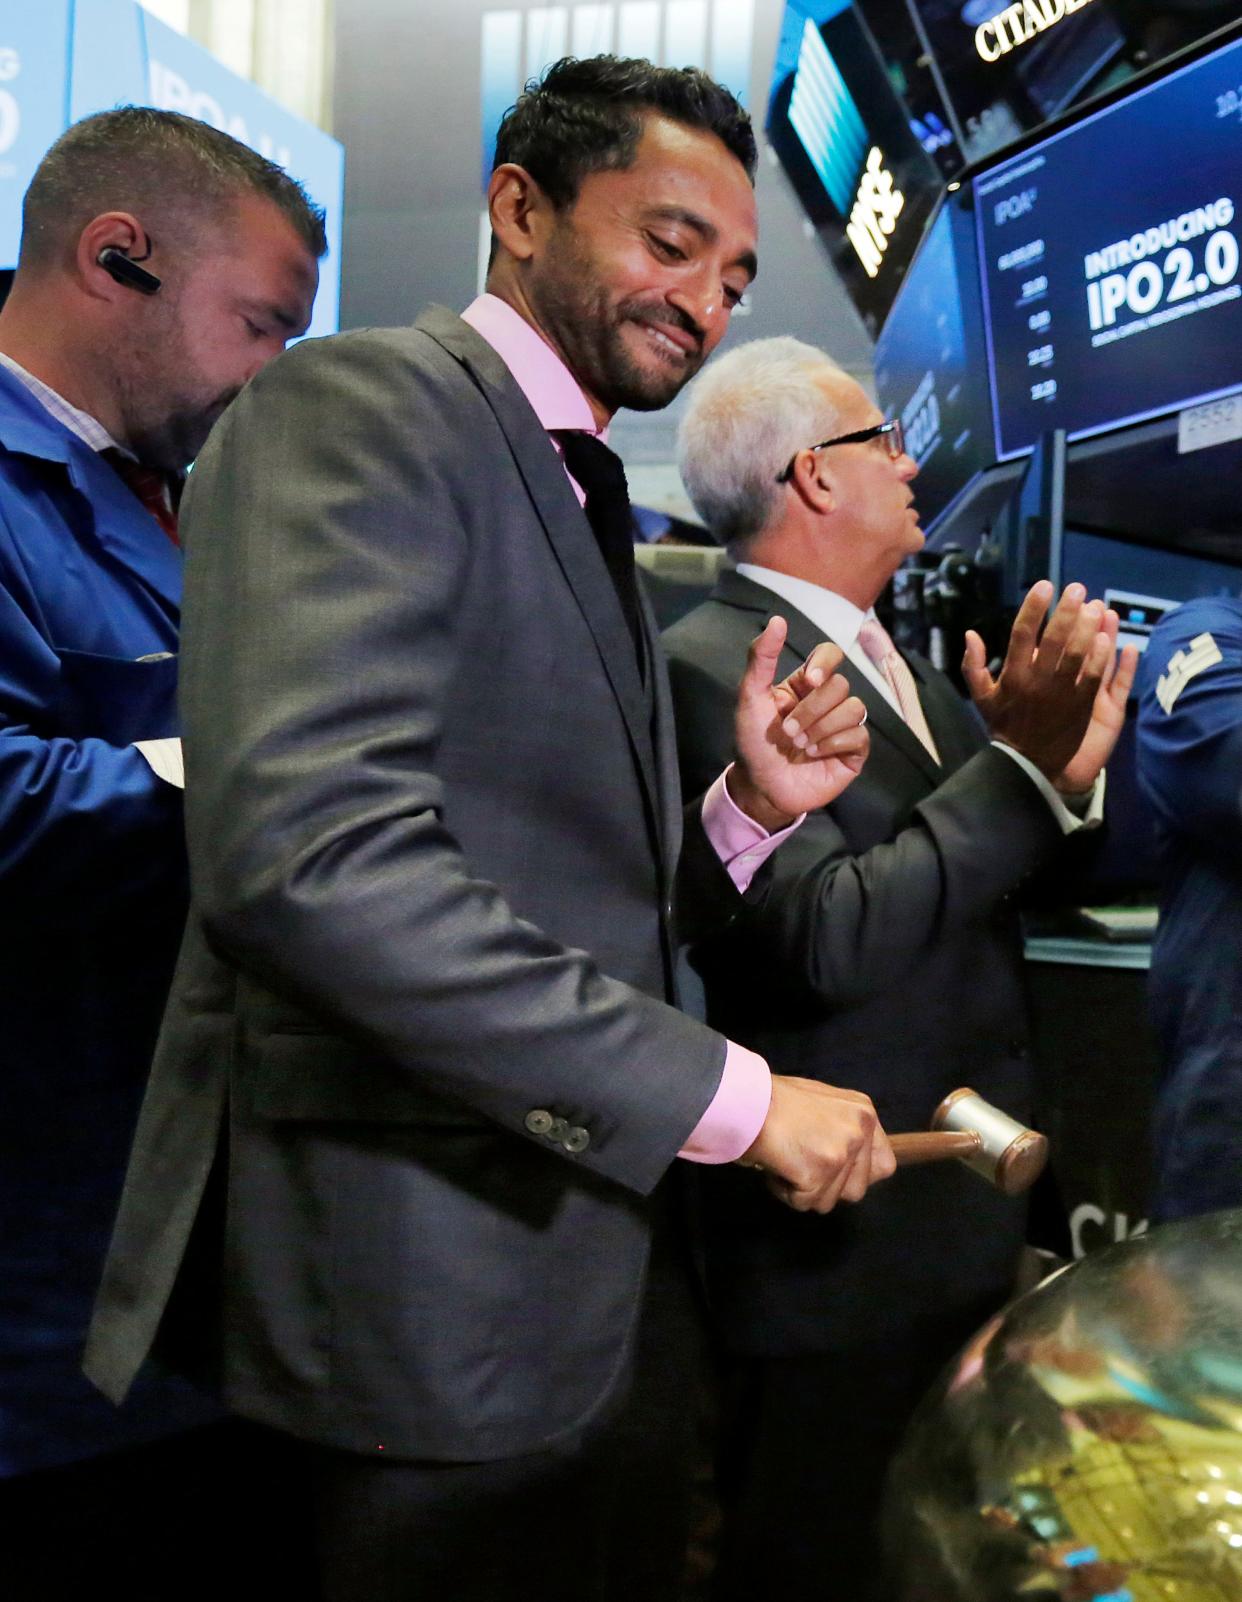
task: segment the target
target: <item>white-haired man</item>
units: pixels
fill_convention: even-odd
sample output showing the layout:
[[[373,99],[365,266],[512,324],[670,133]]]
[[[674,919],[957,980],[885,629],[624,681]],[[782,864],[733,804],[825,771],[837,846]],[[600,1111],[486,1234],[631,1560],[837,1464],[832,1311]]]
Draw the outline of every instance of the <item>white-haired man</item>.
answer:
[[[818,350],[789,338],[744,344],[712,365],[694,387],[680,437],[680,468],[696,508],[739,561],[706,602],[667,633],[684,779],[692,790],[729,749],[730,692],[756,624],[777,607],[789,622],[789,660],[825,635],[847,652],[843,670],[868,709],[872,756],[865,772],[844,796],[808,820],[781,859],[767,892],[697,954],[713,1021],[791,1073],[832,1078],[871,1095],[886,1128],[921,1128],[945,1093],[966,1082],[1023,1120],[1032,1114],[1016,893],[1029,876],[1067,863],[1066,835],[1078,831],[1121,723],[1134,661],[1112,671],[1117,618],[1070,585],[1035,643],[1053,588],[1037,584],[1021,608],[999,680],[989,674],[982,640],[968,634],[964,667],[981,721],[927,662],[897,652],[872,610],[893,572],[923,544],[900,426],[886,421],[859,385]],[[1024,1209],[951,1164],[904,1173],[866,1211],[811,1219],[763,1206],[762,1186],[739,1170],[704,1178],[710,1282],[726,1369],[721,1487],[727,1522],[716,1593],[721,1600],[815,1591],[855,1602],[882,1595],[873,1530],[885,1468],[913,1405],[942,1362],[1008,1295],[1024,1233]]]

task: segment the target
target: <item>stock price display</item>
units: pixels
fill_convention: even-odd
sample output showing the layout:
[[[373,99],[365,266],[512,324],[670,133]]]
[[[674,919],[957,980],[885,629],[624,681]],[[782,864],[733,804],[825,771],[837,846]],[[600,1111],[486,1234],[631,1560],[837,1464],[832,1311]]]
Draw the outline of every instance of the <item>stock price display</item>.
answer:
[[[926,234],[875,347],[875,374],[878,399],[886,414],[902,419],[907,451],[920,469],[914,497],[927,529],[973,476],[992,461],[992,434],[980,325],[978,284],[971,219],[955,207],[946,204]]]
[[[1004,457],[1029,448],[1044,430],[1057,426],[1079,435],[1150,416],[1242,385],[1242,92],[1242,42],[1236,42],[1062,131],[975,180],[975,202],[996,407],[997,454]]]

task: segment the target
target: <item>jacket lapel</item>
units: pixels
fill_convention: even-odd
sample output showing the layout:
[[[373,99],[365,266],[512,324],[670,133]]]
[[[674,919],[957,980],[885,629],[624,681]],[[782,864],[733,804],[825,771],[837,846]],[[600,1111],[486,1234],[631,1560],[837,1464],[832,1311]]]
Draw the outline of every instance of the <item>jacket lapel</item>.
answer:
[[[803,661],[825,637],[817,625],[781,597],[735,572],[723,574],[713,593],[716,600],[752,611],[756,616],[755,632],[759,631],[770,616],[777,615],[785,617],[789,629],[786,648]],[[863,701],[872,735],[885,738],[915,766],[932,788],[944,779],[944,771],[868,677],[846,657],[839,669],[853,692]]]
[[[659,638],[659,629],[641,578],[638,587],[640,611],[650,665],[654,704],[653,738],[657,771],[657,792],[660,811],[660,836],[666,889],[671,888],[680,854],[682,831],[682,800],[672,699],[666,662]]]
[[[505,364],[486,341],[451,311],[434,306],[420,316],[414,327],[432,338],[466,369],[495,414],[558,562],[596,644],[602,666],[621,711],[653,812],[659,815],[661,793],[651,735],[649,707],[636,660],[633,641],[604,562],[583,511],[571,489],[558,454]],[[653,661],[658,652],[648,625],[648,645]]]

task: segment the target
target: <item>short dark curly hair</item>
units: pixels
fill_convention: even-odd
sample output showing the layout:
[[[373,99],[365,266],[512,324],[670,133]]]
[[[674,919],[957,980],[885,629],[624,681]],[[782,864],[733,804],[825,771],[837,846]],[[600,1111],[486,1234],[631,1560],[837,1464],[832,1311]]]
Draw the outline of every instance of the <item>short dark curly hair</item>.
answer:
[[[547,69],[540,80],[532,80],[504,118],[498,131],[494,166],[514,162],[531,174],[558,210],[575,202],[582,179],[592,172],[625,169],[634,161],[646,114],[657,113],[690,128],[714,134],[739,161],[753,185],[757,155],[751,119],[732,93],[698,68],[657,67],[647,60],[604,55],[586,59],[562,58]]]
[[[184,218],[185,224],[216,214],[241,195],[252,194],[269,201],[283,213],[310,252],[320,258],[327,250],[323,209],[313,203],[303,186],[284,170],[229,135],[201,121],[179,113],[138,106],[125,106],[86,117],[66,130],[42,158],[24,198],[20,265],[43,265],[67,245],[93,217],[110,210],[129,210],[144,219],[151,210]]]

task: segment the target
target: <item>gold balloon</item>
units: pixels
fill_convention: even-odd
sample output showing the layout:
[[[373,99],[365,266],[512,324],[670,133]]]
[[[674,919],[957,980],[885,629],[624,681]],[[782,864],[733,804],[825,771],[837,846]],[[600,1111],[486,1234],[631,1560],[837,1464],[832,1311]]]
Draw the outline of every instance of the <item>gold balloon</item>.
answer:
[[[1242,1209],[1166,1226],[1071,1265],[1013,1304],[969,1344],[919,1410],[894,1469],[885,1517],[896,1602],[1242,1602]]]

